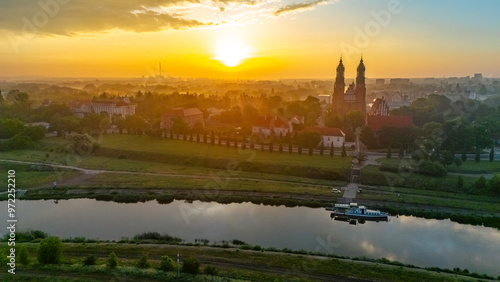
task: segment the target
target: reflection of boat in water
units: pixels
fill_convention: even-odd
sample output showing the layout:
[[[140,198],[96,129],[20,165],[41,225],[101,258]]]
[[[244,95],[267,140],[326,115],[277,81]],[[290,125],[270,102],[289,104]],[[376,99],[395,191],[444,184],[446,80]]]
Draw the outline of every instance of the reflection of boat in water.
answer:
[[[364,223],[365,220],[372,221],[388,221],[389,214],[385,212],[382,212],[378,210],[371,210],[366,208],[365,206],[359,205],[359,207],[357,203],[352,203],[348,204],[336,204],[332,207],[326,209],[332,211],[331,218],[334,218],[336,220],[349,221],[357,219],[359,223]]]

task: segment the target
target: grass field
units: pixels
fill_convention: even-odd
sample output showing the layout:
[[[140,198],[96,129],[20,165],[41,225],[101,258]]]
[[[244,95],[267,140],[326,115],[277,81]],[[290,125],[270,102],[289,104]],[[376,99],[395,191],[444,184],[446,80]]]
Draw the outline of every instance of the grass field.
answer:
[[[410,267],[406,267],[400,263],[394,265],[346,259],[332,258],[298,254],[287,254],[274,251],[265,251],[258,248],[259,252],[232,248],[196,247],[172,245],[143,244],[89,243],[78,244],[74,243],[64,243],[63,264],[43,266],[36,264],[35,254],[38,244],[34,243],[18,244],[28,249],[32,261],[31,265],[17,267],[16,278],[23,280],[31,280],[44,281],[43,277],[58,278],[64,280],[72,277],[78,281],[89,279],[95,280],[126,279],[173,280],[177,276],[176,271],[164,272],[157,270],[161,256],[166,255],[174,259],[179,253],[182,260],[187,257],[196,257],[201,263],[201,271],[207,266],[214,266],[218,271],[217,276],[192,276],[181,272],[180,281],[224,281],[224,279],[233,279],[257,281],[288,281],[337,280],[346,277],[357,279],[392,281],[399,281],[403,278],[407,281],[456,281],[456,274],[442,273]],[[116,269],[111,269],[105,266],[106,260],[112,251],[116,253],[120,263]],[[140,269],[136,267],[138,259],[146,253],[153,268],[145,269]],[[88,255],[93,255],[97,256],[96,266],[83,266],[82,262]],[[461,280],[468,280],[473,281],[473,277],[459,276]]]
[[[191,156],[198,156],[216,158],[229,159],[241,161],[252,161],[270,163],[274,163],[282,165],[296,165],[330,169],[349,168],[352,160],[350,157],[342,158],[337,155],[332,158],[328,154],[329,150],[325,150],[325,155],[321,157],[318,155],[309,156],[306,149],[300,156],[298,153],[289,154],[286,145],[283,153],[279,153],[277,150],[271,153],[267,149],[263,151],[257,150],[239,150],[233,147],[222,146],[200,143],[171,139],[158,139],[154,138],[112,134],[113,135],[104,135],[102,139],[101,147],[143,152],[173,154]]]
[[[430,205],[442,208],[467,209],[467,210],[476,211],[489,212],[493,214],[500,214],[500,198],[496,197],[480,195],[473,195],[461,193],[455,193],[431,190],[416,189],[399,187],[364,187],[363,192],[357,195],[358,199],[404,203],[409,204]]]
[[[486,160],[481,160],[480,162],[476,162],[473,160],[467,160],[459,166],[452,164],[445,167],[449,172],[467,174],[487,174],[500,173],[500,162],[497,160],[490,162]],[[378,158],[376,161],[380,163],[384,163],[392,165],[398,165],[402,163],[406,165],[415,165],[418,163],[415,161],[407,158],[402,160],[398,158],[393,158],[389,159],[385,158]]]

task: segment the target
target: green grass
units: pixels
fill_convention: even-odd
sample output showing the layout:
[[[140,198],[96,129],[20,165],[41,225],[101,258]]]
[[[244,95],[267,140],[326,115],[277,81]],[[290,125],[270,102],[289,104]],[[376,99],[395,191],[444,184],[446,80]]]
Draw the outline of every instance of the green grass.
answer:
[[[28,171],[30,165],[21,164],[17,164],[5,162],[0,162],[0,171],[3,175],[7,175],[7,170],[15,170],[15,178],[16,190],[21,190],[34,188],[39,187],[52,187],[54,181],[59,182],[64,179],[70,179],[80,175],[80,172],[68,170],[40,171]],[[5,184],[1,187],[5,187],[0,190],[0,192],[5,191],[7,186],[7,178],[3,178],[2,182]]]
[[[216,190],[246,191],[253,192],[265,192],[291,194],[323,195],[331,196],[331,186],[323,185],[315,185],[303,183],[279,182],[272,180],[246,179],[242,179],[237,176],[233,177],[187,177],[164,176],[152,175],[147,176],[139,175],[100,174],[90,179],[86,185],[90,188],[119,188],[148,189],[155,188],[159,189]]]
[[[94,280],[121,279],[171,279],[175,277],[175,271],[165,273],[154,269],[140,270],[134,266],[143,253],[147,253],[153,268],[158,267],[161,255],[167,255],[174,259],[179,252],[182,258],[195,257],[202,262],[201,270],[207,265],[212,265],[218,268],[219,272],[218,277],[181,275],[181,281],[220,281],[222,278],[265,281],[308,281],[318,275],[328,280],[335,280],[344,277],[373,280],[394,281],[400,281],[403,276],[406,281],[452,281],[456,279],[453,275],[420,269],[404,267],[402,264],[394,265],[333,258],[304,255],[286,254],[278,252],[256,251],[247,251],[231,248],[195,247],[151,244],[143,245],[136,244],[92,243],[81,244],[65,243],[63,254],[64,260],[62,265],[40,266],[35,263],[36,248],[38,244],[30,243],[23,243],[30,253],[32,264],[28,266],[18,265],[16,278],[29,279],[43,278],[50,275],[51,279],[66,279],[71,276],[77,278],[82,277]],[[117,254],[119,261],[119,267],[113,271],[103,265],[112,250]],[[82,266],[83,258],[94,254],[97,258],[97,266],[87,267]],[[469,279],[463,276],[459,279]]]
[[[479,211],[489,213],[500,213],[500,197],[477,195],[430,190],[416,189],[397,187],[364,187],[362,193],[357,194],[358,199],[394,202],[409,204],[426,205],[431,205],[436,207],[436,209],[444,208],[463,209],[474,211]]]
[[[345,168],[349,168],[352,160],[350,157],[342,158],[338,156],[331,158],[327,153],[322,157],[318,155],[308,156],[306,149],[302,155],[295,154],[288,154],[288,152],[279,153],[277,150],[271,153],[267,149],[263,151],[258,150],[252,151],[248,150],[238,150],[233,147],[229,147],[200,143],[171,139],[158,139],[154,138],[112,134],[114,135],[104,135],[102,139],[101,147],[142,152],[170,154],[228,159],[240,161],[250,161],[263,162],[272,164],[275,163],[283,165],[296,165],[332,169]],[[288,151],[286,146],[284,151]]]
[[[448,172],[468,174],[487,174],[500,173],[500,162],[497,160],[493,162],[490,162],[486,160],[481,160],[480,162],[476,162],[473,160],[468,160],[462,163],[462,165],[458,166],[454,164],[446,166]],[[405,159],[394,158],[388,159],[384,157],[375,160],[379,163],[383,163],[396,166],[402,163],[406,165],[414,165],[418,163],[413,160],[405,158]]]

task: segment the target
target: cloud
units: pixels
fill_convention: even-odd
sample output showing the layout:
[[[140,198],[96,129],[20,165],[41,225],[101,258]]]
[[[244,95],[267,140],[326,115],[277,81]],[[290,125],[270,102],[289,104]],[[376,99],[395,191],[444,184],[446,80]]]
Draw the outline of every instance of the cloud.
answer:
[[[323,4],[329,1],[327,0],[316,0],[316,1],[301,3],[287,5],[283,7],[280,8],[273,13],[274,16],[280,16],[280,15],[299,11],[313,8],[316,5]]]
[[[15,1],[3,1],[0,11],[0,29],[6,30],[16,33],[28,32],[37,34],[70,36],[85,33],[98,33],[116,29],[135,32],[150,32],[171,29],[184,29],[208,26],[214,23],[193,18],[188,18],[175,12],[181,7],[194,5],[215,7],[219,8],[221,5],[236,4],[255,5],[257,0],[142,0],[43,0],[36,1],[30,0],[17,0]]]
[[[0,29],[21,36],[50,35],[74,36],[82,34],[96,34],[105,33],[112,30],[120,30],[139,33],[144,32],[154,32],[164,30],[179,30],[208,27],[228,23],[227,19],[232,19],[239,24],[248,24],[265,21],[287,13],[309,9],[316,5],[335,0],[318,0],[296,4],[285,4],[287,0],[125,0],[17,0],[15,1],[2,1],[0,12]],[[284,5],[281,9],[278,5]]]

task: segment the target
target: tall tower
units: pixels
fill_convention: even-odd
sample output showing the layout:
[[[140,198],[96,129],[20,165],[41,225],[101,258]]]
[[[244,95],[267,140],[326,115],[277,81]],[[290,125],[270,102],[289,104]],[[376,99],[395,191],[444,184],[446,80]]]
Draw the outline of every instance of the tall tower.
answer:
[[[341,111],[341,110],[343,103],[345,88],[345,82],[344,75],[345,69],[341,58],[340,57],[340,61],[338,67],[337,65],[336,74],[336,79],[334,84],[334,88],[332,100],[333,107],[334,111]]]
[[[366,112],[366,95],[365,74],[365,67],[363,62],[363,58],[361,57],[360,63],[358,67],[357,66],[356,87],[355,91],[356,99],[356,107],[361,113],[365,114]]]

